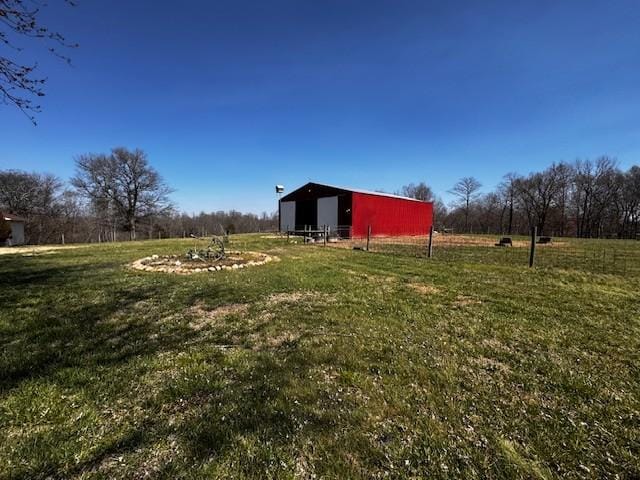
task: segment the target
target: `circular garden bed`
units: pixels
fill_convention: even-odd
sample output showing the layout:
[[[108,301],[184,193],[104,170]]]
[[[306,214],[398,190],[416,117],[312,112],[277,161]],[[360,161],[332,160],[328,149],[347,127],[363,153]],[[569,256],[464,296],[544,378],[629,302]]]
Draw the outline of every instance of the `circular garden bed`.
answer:
[[[244,251],[228,251],[223,259],[214,261],[192,260],[183,255],[166,255],[164,256],[154,255],[137,260],[131,264],[131,268],[144,271],[183,274],[189,274],[207,272],[213,272],[227,270],[236,270],[253,266],[263,265],[274,260],[276,258],[263,253]]]

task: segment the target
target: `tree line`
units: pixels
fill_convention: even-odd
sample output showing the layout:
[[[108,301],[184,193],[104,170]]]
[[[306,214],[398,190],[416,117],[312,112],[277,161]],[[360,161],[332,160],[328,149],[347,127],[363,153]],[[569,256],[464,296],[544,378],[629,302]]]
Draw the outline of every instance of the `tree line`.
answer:
[[[626,238],[636,238],[640,233],[640,166],[634,165],[624,172],[612,157],[602,156],[593,160],[577,160],[571,163],[565,162],[554,163],[542,171],[521,175],[514,173],[507,173],[496,188],[486,193],[481,192],[482,184],[473,177],[463,177],[448,192],[456,199],[447,207],[424,182],[404,186],[399,193],[410,197],[434,201],[436,229],[465,233],[528,234],[534,226],[540,234],[559,236]]]
[[[16,170],[0,170],[0,211],[25,217],[26,242],[33,244],[69,242],[97,242],[171,237],[217,235],[225,232],[238,233],[278,230],[278,213],[242,213],[234,210],[192,214],[178,212],[169,197],[172,190],[150,164],[146,153],[137,149],[114,148],[109,154],[83,154],[76,159],[76,173],[67,183],[52,174],[27,172]],[[528,234],[535,225],[539,234],[559,236],[635,238],[640,234],[640,166],[635,165],[624,172],[613,158],[603,156],[593,160],[554,163],[544,170],[526,175],[507,173],[493,191],[483,192],[481,183],[473,177],[462,177],[448,192],[456,199],[447,205],[423,182],[406,185],[395,193],[434,203],[435,224],[437,229],[463,233]]]
[[[168,197],[172,191],[159,174],[150,164],[145,153],[137,149],[114,148],[109,154],[86,154],[76,158],[76,174],[67,182],[51,174],[0,169],[0,211],[17,215],[25,219],[25,234],[27,243],[34,244],[55,243],[96,242],[220,234],[224,232],[240,233],[273,230],[277,229],[277,213],[257,215],[233,210],[193,214],[179,213]]]

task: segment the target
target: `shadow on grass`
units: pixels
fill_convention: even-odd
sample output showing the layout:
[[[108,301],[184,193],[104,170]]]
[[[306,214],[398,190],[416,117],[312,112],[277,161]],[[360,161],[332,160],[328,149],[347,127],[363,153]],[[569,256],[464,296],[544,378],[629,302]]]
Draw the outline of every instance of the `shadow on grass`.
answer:
[[[297,442],[296,435],[308,422],[318,429],[328,428],[323,421],[286,396],[286,392],[292,378],[306,374],[308,365],[294,352],[284,353],[288,360],[283,362],[264,356],[256,356],[243,371],[230,374],[233,378],[230,382],[177,387],[167,384],[159,396],[166,396],[164,405],[169,406],[173,420],[167,421],[167,417],[149,419],[141,426],[125,434],[98,451],[90,458],[67,471],[58,471],[71,477],[89,472],[121,477],[136,477],[145,469],[156,478],[173,478],[177,472],[194,471],[207,472],[220,479],[219,475],[246,476],[253,478],[264,478],[268,471],[276,478],[292,469],[289,455]],[[172,439],[179,439],[180,452],[170,452],[169,457],[154,462],[153,457],[163,457],[161,444],[167,444]],[[109,466],[113,459],[125,457],[130,463],[130,470]]]
[[[158,336],[153,311],[144,303],[159,304],[171,293],[172,283],[126,272],[109,266],[81,265],[41,266],[29,263],[20,258],[14,258],[2,265],[0,272],[0,291],[4,292],[0,308],[0,319],[6,319],[0,326],[0,393],[4,393],[31,378],[51,375],[57,370],[70,367],[86,368],[120,363],[134,357],[172,349],[185,339],[184,334]],[[211,295],[217,295],[220,287],[210,287]],[[157,315],[166,313],[166,308]]]
[[[89,390],[104,395],[104,400],[116,403],[126,394],[127,382],[134,384],[139,380],[129,367],[132,360],[153,373],[154,367],[144,365],[144,358],[156,359],[160,353],[178,354],[188,348],[202,356],[204,373],[183,381],[170,376],[162,377],[147,398],[133,396],[126,400],[148,412],[140,422],[136,421],[97,440],[84,460],[72,460],[59,451],[69,449],[68,440],[79,426],[57,425],[47,451],[35,451],[47,443],[34,432],[34,450],[24,455],[34,457],[12,473],[15,478],[69,477],[90,472],[119,476],[136,476],[140,471],[112,470],[112,458],[134,456],[134,469],[151,468],[157,476],[171,476],[181,462],[216,469],[229,458],[237,458],[235,451],[245,438],[268,447],[256,449],[256,456],[235,465],[235,469],[251,476],[261,477],[266,466],[280,473],[292,466],[276,459],[294,444],[294,435],[308,423],[323,429],[324,420],[301,405],[315,405],[317,392],[312,392],[304,402],[297,403],[285,394],[293,379],[306,377],[312,361],[300,351],[296,342],[264,352],[252,350],[242,343],[250,335],[266,335],[260,323],[251,327],[236,325],[234,331],[242,336],[230,352],[218,347],[229,342],[229,333],[222,328],[205,337],[182,321],[185,308],[201,300],[203,289],[212,298],[233,299],[232,287],[223,283],[206,283],[193,290],[196,280],[125,272],[108,266],[29,264],[18,259],[0,267],[0,288],[8,287],[0,309],[0,319],[4,319],[0,332],[0,396],[7,398],[26,381],[51,381],[70,394],[92,383],[115,381],[118,385],[89,385]],[[144,452],[152,457],[155,444],[174,437],[180,438],[183,459],[145,467]],[[67,368],[79,373],[67,376]],[[176,321],[162,323],[168,317]],[[103,425],[106,433],[111,426]]]

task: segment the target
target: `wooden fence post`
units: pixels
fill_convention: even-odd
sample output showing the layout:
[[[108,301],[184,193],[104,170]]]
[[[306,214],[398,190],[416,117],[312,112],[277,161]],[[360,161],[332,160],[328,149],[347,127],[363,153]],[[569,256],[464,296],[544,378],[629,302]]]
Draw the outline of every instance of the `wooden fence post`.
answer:
[[[324,246],[328,245],[327,244],[327,226],[326,223],[323,227],[323,234]]]
[[[529,266],[530,268],[534,266],[535,254],[536,242],[537,232],[537,228],[538,227],[534,226],[531,231],[531,242],[530,249]]]
[[[371,232],[371,225],[368,225],[367,234],[367,240],[366,247],[366,251],[369,251],[370,242]]]
[[[429,238],[428,243],[428,258],[431,258],[433,255],[433,237],[434,229],[433,224],[430,228]]]
[[[61,235],[61,244],[64,245],[65,243],[65,236],[63,232]]]

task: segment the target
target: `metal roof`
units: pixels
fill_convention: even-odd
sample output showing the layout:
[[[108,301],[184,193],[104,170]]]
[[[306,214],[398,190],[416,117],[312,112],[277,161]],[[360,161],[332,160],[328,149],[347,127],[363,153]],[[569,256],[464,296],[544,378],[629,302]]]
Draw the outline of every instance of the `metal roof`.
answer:
[[[378,192],[355,188],[337,186],[328,184],[322,184],[315,182],[309,182],[321,185],[332,188],[349,191],[356,193],[371,195],[388,197],[406,200],[421,202],[426,203],[430,203],[425,201],[409,197],[392,194],[384,192]]]
[[[307,183],[290,192],[281,199],[285,201],[298,192],[303,191],[308,187],[312,185],[332,190],[357,193],[367,195],[387,197],[423,203],[432,203],[404,196],[396,195],[383,192],[378,192],[355,188],[346,187],[316,182],[307,182]]]

